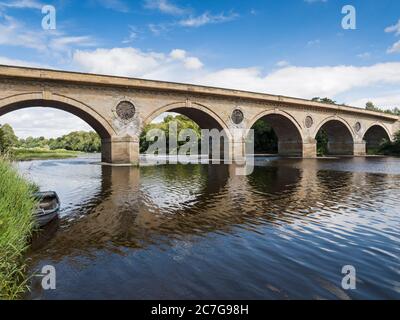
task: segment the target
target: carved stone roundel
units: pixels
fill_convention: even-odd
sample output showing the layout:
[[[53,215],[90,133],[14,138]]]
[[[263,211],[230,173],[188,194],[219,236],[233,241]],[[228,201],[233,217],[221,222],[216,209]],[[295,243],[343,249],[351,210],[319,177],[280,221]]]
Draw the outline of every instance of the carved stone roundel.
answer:
[[[305,119],[305,124],[306,128],[310,128],[312,127],[314,122],[312,117],[311,116],[307,116]]]
[[[356,132],[359,132],[361,129],[361,124],[362,123],[358,122],[355,124],[355,128]]]
[[[238,109],[236,109],[232,112],[232,116],[231,116],[233,123],[237,125],[243,122],[244,118],[244,115],[242,111]]]
[[[120,119],[125,120],[125,121],[130,120],[134,117],[135,113],[136,112],[135,107],[131,102],[127,101],[121,101],[116,108],[116,113]]]

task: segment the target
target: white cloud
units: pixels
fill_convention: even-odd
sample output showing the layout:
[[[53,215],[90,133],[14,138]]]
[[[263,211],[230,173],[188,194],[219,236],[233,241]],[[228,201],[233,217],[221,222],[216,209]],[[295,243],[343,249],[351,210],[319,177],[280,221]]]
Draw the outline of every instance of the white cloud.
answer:
[[[373,100],[374,104],[380,107],[385,109],[389,109],[395,107],[400,107],[400,94],[398,93],[388,92],[382,95],[376,94],[378,95],[368,95],[367,97],[350,101],[350,104],[356,106],[363,107],[368,102]]]
[[[177,6],[167,0],[146,0],[145,3],[145,8],[150,9],[154,9],[166,14],[177,15],[181,15],[186,14],[188,10]]]
[[[124,1],[120,0],[96,0],[96,2],[105,8],[115,10],[113,11],[126,12],[130,11],[128,6]]]
[[[67,50],[71,47],[80,46],[86,47],[89,46],[93,46],[96,44],[92,39],[91,37],[87,36],[62,36],[51,40],[48,45],[50,49],[58,51],[63,51]]]
[[[169,56],[174,60],[184,61],[184,65],[187,69],[194,70],[201,69],[203,66],[203,64],[198,57],[187,57],[187,53],[185,50],[179,49],[175,49],[173,50],[172,50]]]
[[[370,93],[370,87],[387,84],[400,85],[400,62],[384,63],[361,67],[348,65],[336,66],[306,67],[296,66],[284,66],[269,73],[263,73],[262,69],[257,67],[241,68],[232,68],[217,70],[212,70],[199,67],[204,65],[195,57],[188,57],[186,51],[177,48],[167,55],[155,52],[146,52],[133,48],[117,48],[113,49],[98,49],[94,51],[77,51],[73,58],[75,67],[81,70],[90,72],[148,78],[160,80],[186,82],[231,88],[308,98],[315,96],[327,96],[332,97],[355,90],[365,90]]]
[[[152,52],[144,52],[135,48],[127,47],[129,48],[98,49],[91,51],[77,50],[73,56],[73,64],[76,69],[95,73],[128,76],[156,79],[167,79],[177,81],[189,80],[189,74],[188,70],[198,70],[203,66],[202,62],[196,57],[187,56],[186,51],[179,49],[172,50],[168,55],[162,53]]]
[[[387,51],[387,53],[400,53],[400,40],[398,41],[391,46]]]
[[[139,34],[139,32],[137,28],[133,26],[129,26],[129,37],[122,41],[123,44],[127,44],[131,43],[138,38]]]
[[[363,52],[365,53],[361,53],[357,55],[358,58],[363,59],[367,59],[371,57],[371,53],[369,52]]]
[[[14,66],[33,67],[37,67],[47,68],[49,67],[42,64],[41,64],[29,61],[20,60],[16,59],[12,59],[5,57],[0,56],[0,65],[10,65]]]
[[[14,8],[17,9],[43,9],[41,8],[45,5],[44,4],[38,1],[34,0],[16,0],[14,1],[10,1],[6,2],[0,1],[0,7]]]
[[[63,53],[68,55],[74,47],[84,47],[93,46],[97,43],[89,36],[71,36],[63,33],[62,31],[56,30],[50,32],[39,29],[34,29],[27,26],[23,23],[10,16],[0,12],[0,45],[14,46],[32,49],[51,55],[52,54],[56,54]]]
[[[276,66],[280,68],[289,66],[290,64],[289,62],[285,60],[280,60],[282,61],[278,61],[276,64]]]
[[[396,35],[400,35],[400,19],[397,23],[397,24],[390,26],[386,28],[385,27],[385,32],[388,33],[392,33],[393,31]]]
[[[185,63],[184,64],[187,69],[194,70],[201,69],[203,66],[202,62],[197,58],[195,57],[187,57],[189,58],[185,59]]]
[[[322,42],[318,39],[314,39],[316,40],[311,40],[307,42],[307,46],[313,46],[318,45]]]
[[[97,49],[93,51],[86,51],[76,50],[73,56],[73,64],[77,66],[80,69],[94,73],[107,74],[126,76],[136,76],[143,75],[152,70],[160,66],[165,57],[161,54],[151,53],[145,53],[134,48],[114,48],[112,49]]]
[[[171,51],[170,56],[172,58],[178,60],[182,60],[186,58],[186,54],[187,54],[185,50],[179,49],[175,49]]]
[[[44,46],[45,39],[44,35],[40,32],[35,32],[26,27],[15,19],[13,17],[0,13],[0,45],[6,45],[19,46],[41,50],[45,50],[45,44]]]
[[[61,136],[67,134],[72,131],[76,131],[80,130],[89,131],[93,129],[82,120],[72,114],[59,110],[51,108],[46,108],[37,107],[33,108],[23,109],[15,111],[0,117],[0,124],[8,123],[13,127],[17,136],[21,138],[25,138],[29,136],[37,137],[44,136],[47,138]]]
[[[226,16],[223,12],[217,15],[213,15],[208,12],[206,12],[202,14],[202,15],[194,17],[192,16],[186,19],[179,21],[179,25],[186,27],[198,27],[203,26],[209,24],[215,24],[227,22],[234,20],[239,17],[239,15],[235,13],[231,13],[227,15]]]
[[[400,19],[397,23],[397,24],[390,26],[385,29],[385,32],[390,33],[394,32],[396,36],[399,35],[400,35]],[[395,53],[400,53],[400,41],[398,41],[392,45],[387,51],[388,54]]]
[[[232,85],[237,88],[239,86],[247,90],[267,92],[278,94],[309,98],[316,96],[327,96],[334,97],[340,94],[354,89],[363,88],[367,88],[374,85],[386,83],[391,84],[400,84],[400,63],[385,63],[365,67],[343,66],[303,67],[291,66],[277,70],[264,76],[259,68],[242,69],[234,69],[224,70],[210,74],[204,81],[214,85],[231,86],[232,79],[236,79]]]

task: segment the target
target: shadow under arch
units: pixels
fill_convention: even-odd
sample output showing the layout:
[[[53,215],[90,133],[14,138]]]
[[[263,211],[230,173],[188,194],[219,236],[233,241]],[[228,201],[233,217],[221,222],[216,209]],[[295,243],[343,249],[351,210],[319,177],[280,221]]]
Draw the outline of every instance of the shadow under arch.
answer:
[[[98,133],[102,140],[102,141],[107,140],[116,135],[116,133],[114,129],[107,120],[92,108],[74,99],[69,98],[65,96],[53,94],[49,99],[43,98],[43,93],[31,93],[27,94],[23,94],[10,97],[0,100],[0,117],[8,113],[22,109],[40,107],[58,109],[67,112],[76,116],[87,123],[89,125]],[[103,161],[105,159],[105,155],[110,152],[105,148],[107,145],[103,143],[102,150]]]
[[[363,139],[366,143],[366,149],[367,153],[375,153],[379,148],[384,141],[390,141],[390,135],[388,131],[383,125],[376,123],[372,125],[365,131],[363,138]]]
[[[337,117],[330,117],[323,120],[317,127],[314,134],[316,140],[318,133],[323,132],[325,133],[328,140],[327,149],[327,153],[330,155],[354,155],[354,148],[355,136],[353,131],[350,125],[346,121],[341,118]]]
[[[248,136],[251,128],[253,128],[257,121],[262,120],[269,124],[274,131],[278,139],[278,154],[286,156],[303,156],[303,143],[304,139],[301,127],[299,123],[288,113],[282,111],[274,110],[269,110],[261,113],[254,117],[249,123],[248,130],[245,136]],[[253,137],[256,139],[258,137]]]

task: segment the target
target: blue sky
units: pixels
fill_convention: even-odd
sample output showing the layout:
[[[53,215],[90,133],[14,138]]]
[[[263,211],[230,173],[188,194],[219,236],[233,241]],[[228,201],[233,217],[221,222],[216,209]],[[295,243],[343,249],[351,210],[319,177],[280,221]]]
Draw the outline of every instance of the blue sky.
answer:
[[[400,106],[400,2],[396,0],[315,0],[255,1],[227,0],[210,1],[150,0],[94,0],[80,1],[0,0],[0,63],[35,66],[183,82],[187,82],[308,98],[316,96],[329,96],[340,102],[362,107],[370,99],[385,107]],[[0,118],[0,123],[10,122],[21,136],[40,135],[40,126],[45,124],[46,135],[59,135],[74,129],[86,128],[84,124],[69,115],[64,117],[61,128],[57,118],[61,117],[58,111],[39,109],[15,112]],[[41,9],[46,4],[54,5],[57,13],[57,30],[43,30],[41,24],[43,16]],[[356,7],[357,30],[344,30],[341,25],[344,16],[341,12],[344,4]],[[22,127],[28,117],[35,126]]]

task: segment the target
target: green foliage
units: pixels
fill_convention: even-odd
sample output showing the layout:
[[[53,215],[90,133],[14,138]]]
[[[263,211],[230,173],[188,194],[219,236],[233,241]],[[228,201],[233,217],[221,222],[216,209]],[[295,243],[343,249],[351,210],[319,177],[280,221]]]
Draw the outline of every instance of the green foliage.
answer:
[[[5,147],[4,145],[5,141],[4,137],[4,133],[0,125],[0,154],[4,152],[5,151]]]
[[[375,106],[373,102],[370,101],[366,103],[365,109],[368,110],[378,112],[388,113],[389,114],[396,115],[400,116],[400,109],[396,107],[392,109],[385,109]]]
[[[273,129],[267,122],[261,119],[256,122],[252,128],[254,131],[254,149],[255,153],[278,153],[278,139]]]
[[[15,146],[21,148],[29,149],[36,148],[40,148],[54,150],[63,149],[73,151],[77,151],[89,153],[101,151],[101,140],[98,134],[92,131],[88,132],[82,131],[76,131],[63,136],[58,138],[53,138],[47,139],[43,137],[36,138],[30,137],[24,139],[20,139]]]
[[[8,124],[3,124],[5,125],[0,126],[0,152],[4,152],[8,151],[11,147],[16,146],[18,142],[18,139],[14,132],[13,128]]]
[[[153,141],[148,141],[147,136],[150,130],[154,129],[158,129],[163,131],[165,135],[166,139],[167,149],[167,153],[177,152],[175,150],[170,150],[169,145],[169,136],[170,132],[169,127],[174,121],[177,123],[177,130],[178,134],[185,129],[192,129],[196,134],[198,138],[199,148],[201,145],[201,130],[199,126],[193,121],[187,117],[182,115],[172,116],[174,115],[169,115],[164,118],[162,122],[158,123],[152,123],[145,127],[140,137],[140,152],[142,153],[146,152],[151,144],[153,144]],[[178,141],[178,148],[186,143],[185,141]],[[172,139],[176,139],[176,137],[171,137]]]
[[[333,100],[329,98],[325,97],[326,98],[315,97],[311,99],[313,100],[312,101],[324,103],[331,104],[336,104],[336,101]]]
[[[38,160],[47,159],[45,160],[52,159],[61,159],[74,158],[78,156],[80,152],[76,151],[70,151],[62,149],[58,149],[52,150],[40,148],[33,148],[27,149],[21,148],[17,148],[12,150],[11,157],[12,155],[13,160],[19,161]]]
[[[328,136],[325,130],[320,130],[317,134],[316,138],[317,144],[317,155],[320,156],[324,156],[328,154]]]
[[[387,155],[396,156],[400,156],[400,131],[399,131],[395,134],[395,138],[393,142],[388,141],[383,144],[378,151],[378,153]]]
[[[0,299],[16,299],[28,289],[26,285],[24,252],[26,251],[28,244],[28,240],[34,228],[33,212],[36,207],[36,200],[32,197],[37,188],[23,179],[16,171],[7,160],[1,158],[0,161],[0,257]]]
[[[373,102],[369,101],[368,103],[367,101],[365,108],[366,110],[375,111],[381,111],[380,109],[375,106]]]

